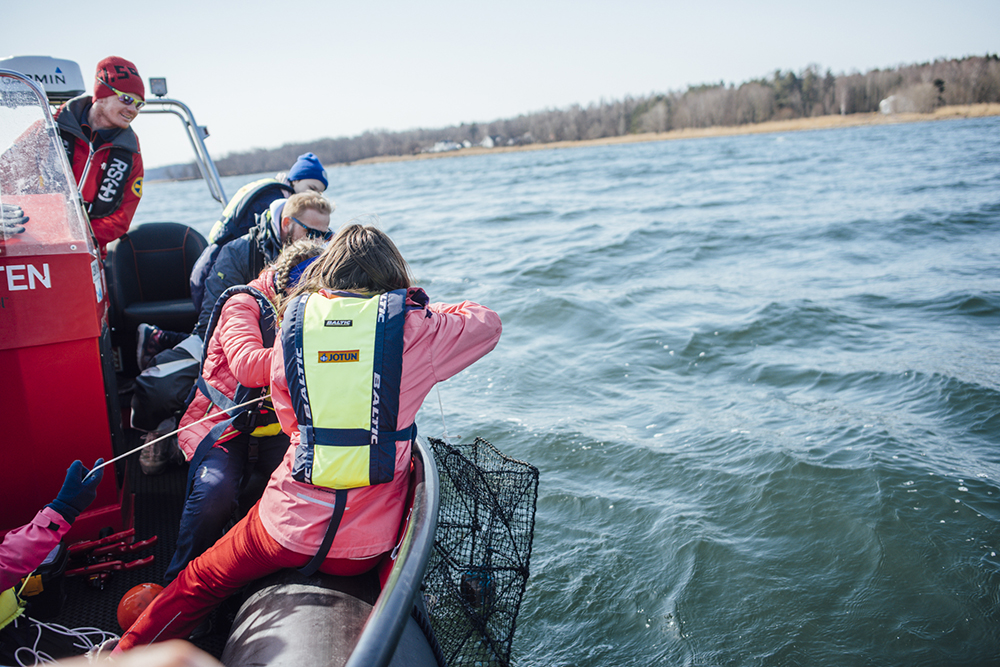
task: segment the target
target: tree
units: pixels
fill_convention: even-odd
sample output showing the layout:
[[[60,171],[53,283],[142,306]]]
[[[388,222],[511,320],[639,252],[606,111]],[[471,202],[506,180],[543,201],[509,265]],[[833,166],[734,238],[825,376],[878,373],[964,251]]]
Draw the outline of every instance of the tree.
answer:
[[[216,162],[221,175],[273,172],[286,170],[302,152],[312,151],[327,165],[346,163],[381,155],[407,155],[417,153],[442,140],[469,140],[477,144],[484,135],[503,137],[500,143],[551,142],[619,136],[629,133],[661,132],[673,129],[757,123],[778,118],[790,118],[835,113],[847,114],[878,111],[879,102],[891,95],[897,95],[914,111],[928,111],[937,105],[1000,102],[1000,58],[996,54],[901,66],[893,69],[835,75],[828,69],[821,78],[819,67],[813,63],[800,72],[775,70],[771,76],[727,87],[724,82],[696,85],[684,90],[616,100],[601,100],[585,107],[576,104],[564,109],[549,109],[508,119],[450,127],[392,132],[374,129],[355,137],[330,138],[268,150],[259,148],[227,155]],[[181,164],[167,174],[189,174],[194,166]]]

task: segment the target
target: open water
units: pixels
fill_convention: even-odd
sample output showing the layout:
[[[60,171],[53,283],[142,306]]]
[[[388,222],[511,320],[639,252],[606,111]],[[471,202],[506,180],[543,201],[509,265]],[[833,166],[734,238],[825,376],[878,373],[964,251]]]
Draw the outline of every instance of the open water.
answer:
[[[476,300],[500,312],[505,331],[496,351],[440,388],[448,434],[485,437],[507,453],[540,467],[541,481],[531,575],[515,638],[515,663],[520,666],[777,665],[986,665],[1000,660],[1000,117],[442,159],[330,169],[329,196],[339,203],[333,224],[376,213],[434,301]],[[136,221],[177,220],[207,231],[221,209],[201,182],[148,184]],[[432,392],[418,420],[423,434],[442,433],[442,410]],[[227,194],[256,177],[224,178]]]

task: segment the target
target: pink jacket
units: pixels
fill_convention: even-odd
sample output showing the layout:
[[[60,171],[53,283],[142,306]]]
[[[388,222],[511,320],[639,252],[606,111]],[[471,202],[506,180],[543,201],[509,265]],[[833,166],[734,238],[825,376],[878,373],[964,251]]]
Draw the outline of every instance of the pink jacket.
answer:
[[[231,398],[239,383],[249,387],[264,387],[269,383],[273,348],[264,348],[260,330],[260,310],[257,302],[251,295],[237,294],[224,305],[216,328],[208,344],[202,375],[208,383]],[[215,417],[179,433],[178,442],[189,462],[201,441],[211,428],[227,418],[201,391],[197,391],[180,422],[181,428],[214,413]],[[276,298],[273,286],[273,272],[269,270],[249,283],[274,302]],[[219,439],[220,444],[238,433],[230,426]]]
[[[0,545],[0,591],[6,590],[17,584],[19,580],[39,566],[70,528],[70,523],[60,514],[52,508],[44,507],[31,522],[20,528],[8,532]]]
[[[402,428],[413,422],[424,399],[434,385],[456,374],[495,348],[501,334],[501,324],[498,314],[483,306],[466,301],[458,305],[432,304],[426,310],[413,310],[406,313],[398,426]],[[283,461],[273,474],[259,504],[259,515],[266,530],[284,548],[312,556],[318,551],[332,514],[333,490],[296,482],[291,476],[294,453],[300,437],[286,382],[283,353],[279,342],[275,347],[272,365],[272,400],[284,431],[290,435],[291,443]],[[344,515],[328,556],[332,558],[366,558],[389,551],[394,546],[403,513],[408,481],[411,454],[409,441],[397,442],[395,473],[393,482],[350,490]],[[407,305],[418,305],[408,297]]]

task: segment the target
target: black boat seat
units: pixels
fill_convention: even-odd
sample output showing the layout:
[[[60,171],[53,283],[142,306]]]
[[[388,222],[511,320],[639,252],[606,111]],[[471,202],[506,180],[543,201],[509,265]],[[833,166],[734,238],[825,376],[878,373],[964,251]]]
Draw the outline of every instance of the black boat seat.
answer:
[[[172,331],[188,332],[194,326],[183,326],[184,323],[190,322],[192,317],[197,317],[190,299],[174,299],[151,302],[138,302],[127,305],[124,309],[124,321],[137,325],[143,322],[153,324]],[[169,323],[174,322],[182,323],[179,327]]]
[[[121,350],[123,363],[130,376],[138,372],[134,359],[135,355],[136,327],[141,323],[152,324],[166,330],[188,333],[192,331],[199,315],[191,299],[189,279],[194,264],[207,245],[205,238],[197,231],[185,225],[172,222],[144,223],[134,228],[110,245],[106,268],[111,298],[111,321],[115,334],[113,342]]]

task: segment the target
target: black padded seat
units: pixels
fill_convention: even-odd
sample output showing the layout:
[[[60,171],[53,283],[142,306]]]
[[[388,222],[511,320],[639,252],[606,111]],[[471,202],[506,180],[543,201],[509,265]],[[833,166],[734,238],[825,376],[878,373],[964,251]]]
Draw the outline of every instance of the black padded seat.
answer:
[[[136,375],[135,356],[136,328],[141,323],[152,324],[166,330],[188,333],[192,331],[199,315],[192,303],[189,280],[194,264],[207,245],[205,238],[197,231],[185,225],[172,222],[145,223],[134,228],[110,245],[106,266],[111,298],[111,321],[116,334],[114,342],[120,349],[124,368],[129,375]]]

